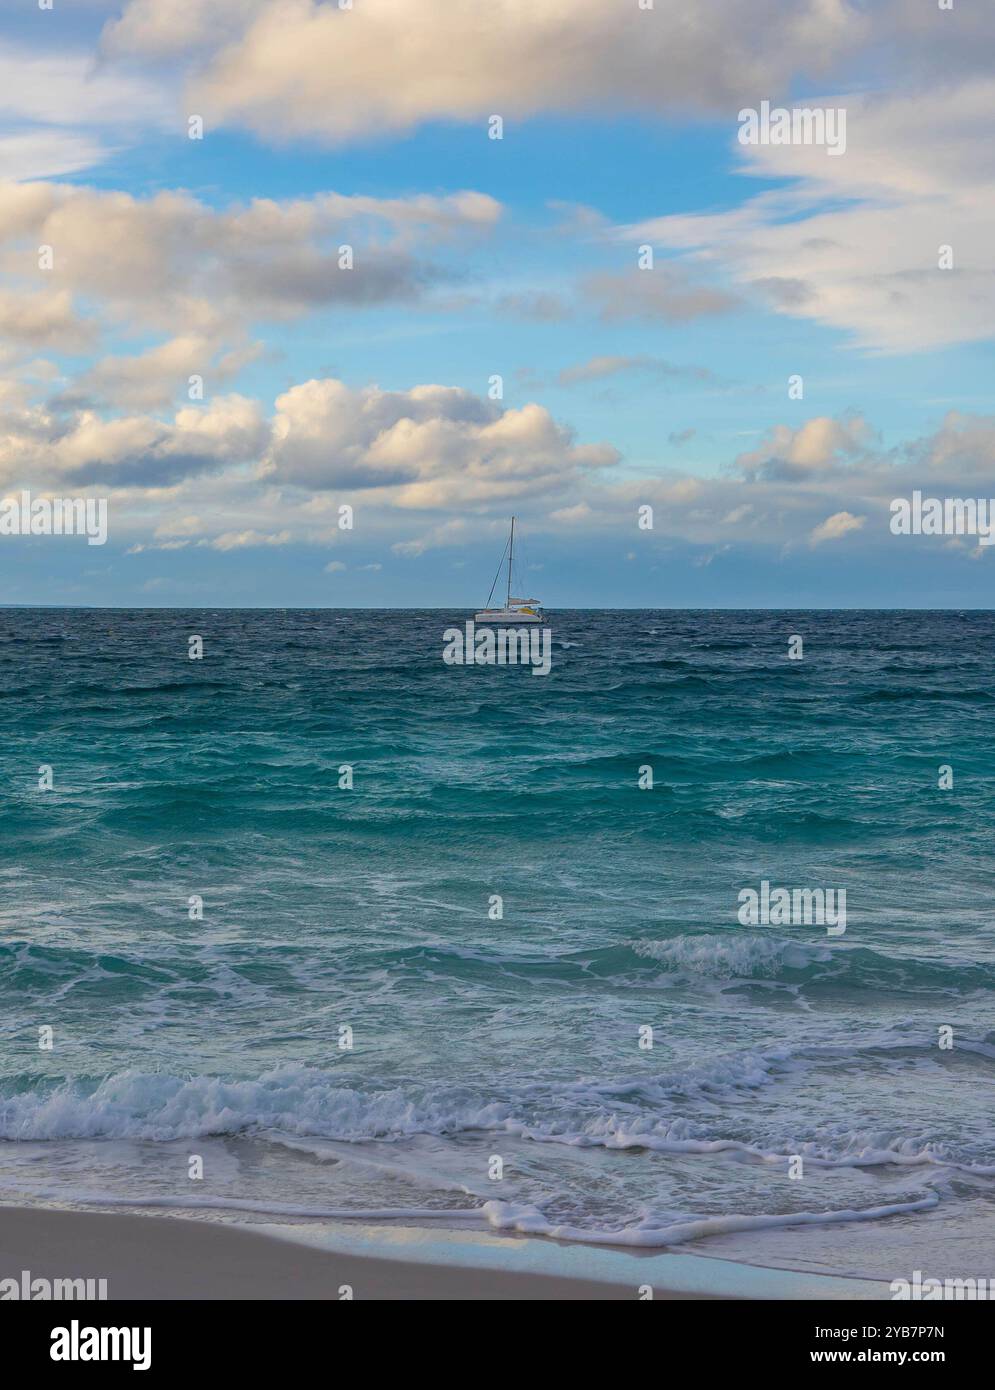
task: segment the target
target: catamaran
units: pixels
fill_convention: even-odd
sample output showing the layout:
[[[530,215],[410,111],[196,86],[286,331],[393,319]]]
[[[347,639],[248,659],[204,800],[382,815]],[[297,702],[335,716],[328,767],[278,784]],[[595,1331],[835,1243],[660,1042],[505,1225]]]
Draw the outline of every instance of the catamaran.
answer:
[[[547,621],[539,600],[528,598],[512,598],[515,517],[511,517],[510,537],[505,549],[508,557],[506,600],[503,608],[490,608],[490,603],[502,572],[504,560],[503,553],[485,608],[475,614],[475,621],[492,624],[509,623],[519,624],[528,623],[542,623]]]

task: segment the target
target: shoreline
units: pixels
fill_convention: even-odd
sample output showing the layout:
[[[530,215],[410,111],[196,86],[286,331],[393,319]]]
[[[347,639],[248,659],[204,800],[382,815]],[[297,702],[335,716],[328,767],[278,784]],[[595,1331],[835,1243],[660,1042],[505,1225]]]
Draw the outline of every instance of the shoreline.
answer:
[[[341,1300],[343,1286],[349,1285],[356,1300],[508,1300],[625,1299],[634,1296],[625,1286],[523,1272],[438,1264],[332,1250],[291,1240],[257,1227],[182,1218],[40,1208],[0,1208],[0,1279],[20,1279],[24,1269],[34,1278],[107,1280],[107,1300]]]
[[[331,1225],[243,1225],[173,1216],[37,1207],[0,1207],[0,1279],[22,1281],[23,1270],[33,1278],[107,1280],[107,1300],[340,1300],[347,1285],[354,1299],[468,1301],[639,1301],[641,1287],[650,1286],[653,1299],[874,1299],[888,1296],[876,1281],[807,1274],[694,1255],[640,1252],[551,1241],[539,1237],[433,1231],[409,1226]],[[12,1302],[19,1294],[0,1292]]]

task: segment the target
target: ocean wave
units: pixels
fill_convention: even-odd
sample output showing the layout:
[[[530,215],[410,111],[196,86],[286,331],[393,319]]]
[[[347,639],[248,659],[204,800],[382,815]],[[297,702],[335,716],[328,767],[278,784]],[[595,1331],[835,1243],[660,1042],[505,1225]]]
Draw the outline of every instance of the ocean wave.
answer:
[[[663,1248],[746,1231],[811,1226],[825,1226],[873,1221],[935,1209],[942,1199],[936,1190],[904,1200],[862,1208],[829,1209],[817,1212],[802,1210],[771,1214],[726,1214],[663,1220],[650,1214],[602,1225],[581,1225],[554,1221],[537,1204],[490,1199],[475,1207],[329,1207],[312,1204],[238,1198],[152,1195],[129,1197],[105,1191],[75,1191],[72,1202],[106,1208],[183,1211],[213,1211],[319,1221],[358,1222],[401,1222],[468,1229],[477,1226],[593,1245],[601,1244],[645,1248]],[[65,1200],[67,1193],[58,1189],[42,1189],[23,1194],[37,1200]],[[293,1239],[292,1229],[282,1232],[284,1238]]]
[[[750,1134],[751,1111],[734,1110],[737,1119],[719,1120],[715,1107],[778,1084],[812,1065],[893,1059],[902,1064],[926,1048],[895,1044],[881,1047],[810,1049],[734,1054],[703,1065],[604,1082],[522,1083],[502,1088],[422,1087],[410,1083],[376,1091],[351,1087],[339,1073],[296,1064],[279,1067],[252,1078],[188,1077],[129,1071],[98,1079],[53,1082],[27,1077],[0,1083],[0,1139],[19,1141],[114,1138],[158,1142],[222,1135],[311,1137],[349,1143],[399,1141],[423,1135],[453,1138],[492,1133],[552,1145],[692,1155],[738,1154],[758,1162],[784,1165],[796,1153],[817,1167],[936,1166],[959,1168],[979,1176],[995,1175],[995,1155],[975,1145],[970,1152],[956,1152],[921,1135],[888,1130],[868,1131],[834,1125],[806,1133]],[[995,1060],[995,1045],[979,1041],[967,1046],[986,1061]]]
[[[995,965],[964,961],[885,954],[868,947],[818,941],[741,933],[732,927],[723,935],[682,935],[661,940],[641,940],[630,943],[635,955],[673,973],[723,980],[767,979],[795,983],[808,987],[826,985],[879,992],[961,994],[995,989]]]
[[[860,1209],[827,1210],[820,1212],[798,1211],[764,1215],[729,1214],[660,1223],[650,1216],[632,1224],[597,1230],[553,1222],[536,1206],[496,1201],[485,1202],[483,1212],[492,1228],[593,1244],[608,1244],[641,1247],[666,1247],[738,1232],[810,1225],[822,1226],[868,1221],[933,1209],[940,1201],[938,1193],[930,1192],[922,1197]]]
[[[730,927],[714,931],[662,933],[659,937],[630,939],[593,947],[555,951],[523,944],[466,946],[444,941],[372,948],[350,954],[352,966],[400,978],[424,973],[482,985],[500,981],[544,982],[589,989],[596,980],[620,992],[680,986],[692,989],[704,982],[731,986],[753,982],[784,986],[808,995],[844,989],[852,993],[958,997],[995,990],[995,964],[891,954],[826,938],[823,928],[799,928],[797,937]],[[164,942],[154,956],[76,946],[15,941],[0,946],[0,988],[13,999],[57,988],[65,995],[81,988],[119,1000],[125,994],[135,997],[192,986],[228,999],[235,992],[254,993],[268,985],[297,990],[310,979],[327,977],[329,946],[319,941],[271,946],[245,941],[207,946],[182,941]]]
[[[630,944],[636,955],[651,961],[665,969],[717,979],[744,978],[775,979],[833,963],[834,955],[828,947],[765,936],[732,934],[725,937],[702,935],[685,935],[662,941],[636,941]]]

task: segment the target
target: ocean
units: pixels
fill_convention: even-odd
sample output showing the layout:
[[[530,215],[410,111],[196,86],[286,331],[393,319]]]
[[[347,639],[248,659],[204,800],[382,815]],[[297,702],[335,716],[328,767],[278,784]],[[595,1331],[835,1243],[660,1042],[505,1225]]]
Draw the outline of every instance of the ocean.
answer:
[[[0,1201],[119,1207],[250,1222],[394,1221],[463,1229],[530,1231],[585,1242],[713,1254],[802,1269],[880,1276],[989,1274],[995,1211],[995,775],[995,615],[987,612],[572,611],[552,614],[552,670],[445,664],[443,632],[470,615],[437,611],[0,609],[3,854],[0,875]],[[845,891],[845,932],[819,921],[741,922],[744,891]]]

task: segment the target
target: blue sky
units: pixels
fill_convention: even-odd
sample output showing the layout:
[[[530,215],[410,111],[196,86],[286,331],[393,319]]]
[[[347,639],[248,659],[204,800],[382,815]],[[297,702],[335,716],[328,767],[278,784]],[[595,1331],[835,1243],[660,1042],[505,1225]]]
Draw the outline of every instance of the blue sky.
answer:
[[[0,459],[3,495],[106,496],[112,525],[106,547],[75,537],[0,537],[4,602],[152,605],[475,606],[485,595],[513,512],[546,606],[991,606],[993,562],[974,537],[896,537],[889,530],[890,501],[919,488],[936,497],[993,496],[992,287],[995,282],[995,82],[986,63],[995,29],[991,8],[858,3],[702,0],[692,12],[622,0],[357,0],[351,9],[312,0],[89,0],[64,12],[57,8],[0,19]],[[743,146],[738,112],[764,102],[845,110],[848,146],[838,158],[819,145]],[[204,117],[204,139],[187,138],[190,113]],[[38,269],[38,246],[53,247],[54,268]],[[487,138],[491,115],[503,116],[503,140]],[[653,507],[652,531],[637,526],[640,505]],[[337,265],[343,244],[353,248],[353,269]],[[952,247],[952,269],[939,268],[940,245]]]

